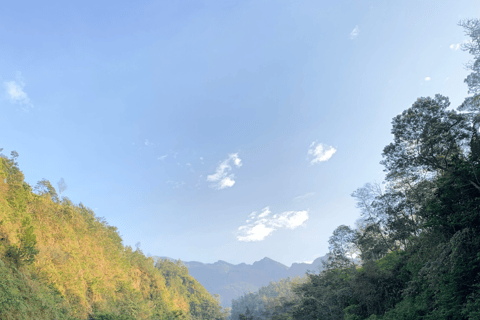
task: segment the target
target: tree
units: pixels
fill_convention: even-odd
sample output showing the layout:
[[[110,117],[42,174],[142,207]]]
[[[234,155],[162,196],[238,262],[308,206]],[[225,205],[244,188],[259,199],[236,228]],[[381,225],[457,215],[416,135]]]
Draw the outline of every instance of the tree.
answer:
[[[356,233],[349,226],[341,225],[335,229],[332,235],[329,240],[329,251],[328,260],[326,264],[326,268],[342,268],[340,269],[351,267],[354,263],[355,254],[357,250],[356,241]]]
[[[454,110],[446,110],[450,105],[448,98],[437,94],[434,98],[420,98],[408,109],[394,118],[392,122],[393,128],[394,142],[385,147],[382,154],[384,158],[381,162],[385,167],[387,181],[394,181],[400,178],[409,178],[415,181],[425,179],[432,179],[439,174],[455,172],[456,160],[460,158],[465,158],[469,150],[472,133],[472,126],[467,115],[461,114]],[[480,191],[480,183],[474,179],[469,179],[468,182]]]
[[[249,308],[247,306],[246,311],[244,315],[243,313],[239,315],[239,320],[253,320],[255,319],[251,312]]]
[[[357,222],[356,245],[360,253],[362,260],[366,260],[371,259],[375,260],[380,258],[392,250],[394,246],[387,232],[387,226],[388,218],[384,209],[385,205],[381,200],[385,200],[381,186],[377,183],[373,184],[367,183],[361,188],[359,188],[350,195],[356,199],[356,207],[360,209],[361,217]]]
[[[471,38],[470,41],[462,44],[462,49],[469,52],[475,59],[467,64],[467,68],[472,70],[472,73],[463,81],[468,84],[469,89],[469,93],[476,95],[480,93],[480,19],[468,19],[460,22],[459,25],[463,27],[465,31],[465,34]]]
[[[61,178],[57,183],[58,188],[59,196],[61,196],[63,192],[67,189],[67,186],[63,178]]]
[[[15,166],[18,166],[18,163],[15,161],[17,160],[19,156],[18,152],[16,152],[15,150],[11,152],[11,159]]]
[[[337,228],[330,239],[330,266],[319,275],[309,274],[309,281],[296,288],[297,299],[284,318],[303,319],[344,319],[352,320],[375,319],[391,320],[402,319],[480,319],[480,177],[480,19],[461,21],[472,41],[463,44],[463,49],[474,55],[475,60],[467,65],[473,72],[465,79],[473,96],[467,98],[457,110],[451,110],[448,98],[437,94],[434,98],[420,98],[409,108],[393,119],[392,126],[394,141],[384,148],[382,163],[387,174],[384,189],[377,184],[368,184],[352,193],[362,214],[355,231],[344,225]],[[348,267],[348,253],[357,248],[363,261],[361,267]]]
[[[56,191],[49,181],[45,179],[41,179],[37,184],[35,188],[35,189],[40,195],[44,195],[48,194],[54,202],[58,202],[58,195]]]

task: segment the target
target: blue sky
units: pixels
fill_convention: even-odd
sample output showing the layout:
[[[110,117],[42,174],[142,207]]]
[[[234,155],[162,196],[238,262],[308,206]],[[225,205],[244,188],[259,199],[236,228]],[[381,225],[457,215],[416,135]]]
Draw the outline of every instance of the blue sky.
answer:
[[[457,46],[467,39],[457,24],[461,19],[480,17],[479,1],[303,1],[11,1],[3,4],[0,13],[0,145],[8,155],[12,149],[20,153],[19,164],[31,186],[44,177],[55,185],[63,177],[69,188],[63,194],[90,207],[112,225],[117,226],[126,246],[139,243],[144,253],[179,258],[185,261],[251,263],[266,256],[288,265],[294,262],[312,260],[327,253],[329,236],[339,224],[353,225],[359,214],[350,193],[367,182],[382,181],[381,151],[391,140],[391,119],[421,97],[440,93],[449,97],[455,107],[467,96],[465,63],[471,58]]]

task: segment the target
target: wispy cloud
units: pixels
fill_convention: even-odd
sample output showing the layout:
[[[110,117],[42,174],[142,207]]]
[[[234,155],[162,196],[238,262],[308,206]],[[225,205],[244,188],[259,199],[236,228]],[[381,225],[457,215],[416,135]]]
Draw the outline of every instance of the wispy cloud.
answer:
[[[146,145],[144,146],[149,146],[153,145],[152,141],[151,143],[147,138],[144,143]]]
[[[312,260],[305,259],[300,261],[296,261],[293,263],[299,263],[312,264],[314,261],[314,259]]]
[[[260,213],[254,212],[251,213],[246,221],[247,225],[241,226],[238,229],[237,241],[247,242],[261,241],[278,229],[294,229],[304,224],[308,218],[308,211],[288,211],[278,214],[273,215],[269,207],[265,207]]]
[[[431,80],[431,77],[425,77],[424,81],[425,80],[427,82]]]
[[[308,155],[311,160],[310,161],[311,164],[316,164],[316,163],[328,161],[336,152],[337,151],[334,147],[321,143],[312,142],[310,146],[308,151]]]
[[[462,45],[467,45],[471,43],[472,43],[472,39],[466,39],[459,43],[456,43],[452,44],[448,47],[452,50],[456,51],[462,48]]]
[[[6,90],[7,95],[9,99],[12,103],[21,105],[25,109],[29,107],[34,107],[30,100],[27,94],[24,90],[25,84],[21,75],[21,73],[18,73],[16,79],[17,80],[5,81],[4,86]]]
[[[461,43],[456,43],[458,44],[452,44],[448,47],[451,49],[455,51],[459,49],[461,45]]]
[[[168,150],[164,155],[158,157],[157,160],[164,160],[168,157],[172,157],[173,159],[177,159],[178,152],[172,150]],[[145,141],[146,146],[148,141],[148,145],[153,145],[153,143],[152,143],[147,140]]]
[[[358,24],[351,32],[349,36],[351,38],[349,39],[354,39],[359,35],[360,31],[359,26],[358,28]]]
[[[215,173],[207,176],[207,181],[215,183],[211,186],[218,190],[219,190],[231,187],[235,184],[235,174],[231,173],[233,164],[236,167],[241,167],[242,165],[241,159],[238,157],[238,153],[234,154],[230,154],[227,159],[221,162],[216,169]]]
[[[166,184],[171,185],[173,189],[179,188],[183,186],[184,184],[185,186],[185,182],[183,181],[175,181],[170,180],[166,181]]]
[[[314,193],[316,192],[309,192],[303,195],[298,196],[292,199],[295,201],[300,200],[302,200],[308,198],[316,194]]]

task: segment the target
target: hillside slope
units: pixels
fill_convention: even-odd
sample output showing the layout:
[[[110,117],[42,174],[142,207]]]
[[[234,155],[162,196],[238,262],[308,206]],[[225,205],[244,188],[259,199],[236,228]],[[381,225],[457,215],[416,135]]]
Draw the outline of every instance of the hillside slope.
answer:
[[[182,265],[161,261],[154,266],[152,259],[145,257],[141,251],[133,251],[131,247],[124,247],[116,227],[110,226],[104,219],[96,217],[93,211],[81,204],[75,205],[67,198],[60,199],[55,190],[47,180],[40,181],[34,189],[27,184],[16,162],[17,153],[13,151],[10,159],[0,153],[0,319],[169,319],[173,318],[190,319],[224,319],[218,303],[199,283],[188,274],[188,270]]]

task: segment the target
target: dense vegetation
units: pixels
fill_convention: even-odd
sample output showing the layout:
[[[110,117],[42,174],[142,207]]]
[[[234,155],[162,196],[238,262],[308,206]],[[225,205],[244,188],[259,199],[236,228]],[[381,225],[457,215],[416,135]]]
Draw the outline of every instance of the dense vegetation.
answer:
[[[285,314],[289,310],[293,303],[297,298],[293,290],[294,288],[308,281],[306,276],[302,278],[298,277],[282,279],[278,281],[272,281],[266,286],[262,286],[257,292],[253,293],[249,292],[237,299],[232,300],[231,319],[276,319],[277,316]]]
[[[146,258],[141,251],[124,246],[116,228],[107,224],[104,219],[96,217],[93,211],[81,204],[75,205],[66,197],[61,198],[48,180],[42,180],[33,188],[26,183],[16,161],[18,155],[14,150],[9,158],[0,153],[0,319],[110,319],[224,319],[226,316],[219,306],[218,300],[213,297],[191,276],[181,262],[176,263],[166,260],[158,261],[155,267],[151,258]]]
[[[354,229],[347,226],[339,226],[329,240],[330,247],[329,258],[320,274],[308,273],[306,282],[291,287],[292,295],[287,295],[275,314],[261,316],[268,308],[259,303],[262,294],[247,295],[233,303],[232,319],[297,319],[394,320],[427,319],[431,320],[480,319],[480,57],[480,19],[460,22],[471,40],[462,47],[476,59],[467,66],[473,71],[465,80],[472,94],[456,110],[451,108],[448,98],[440,95],[417,99],[412,106],[392,120],[394,141],[384,148],[383,153],[386,178],[383,184],[368,184],[352,193],[362,214]]]

